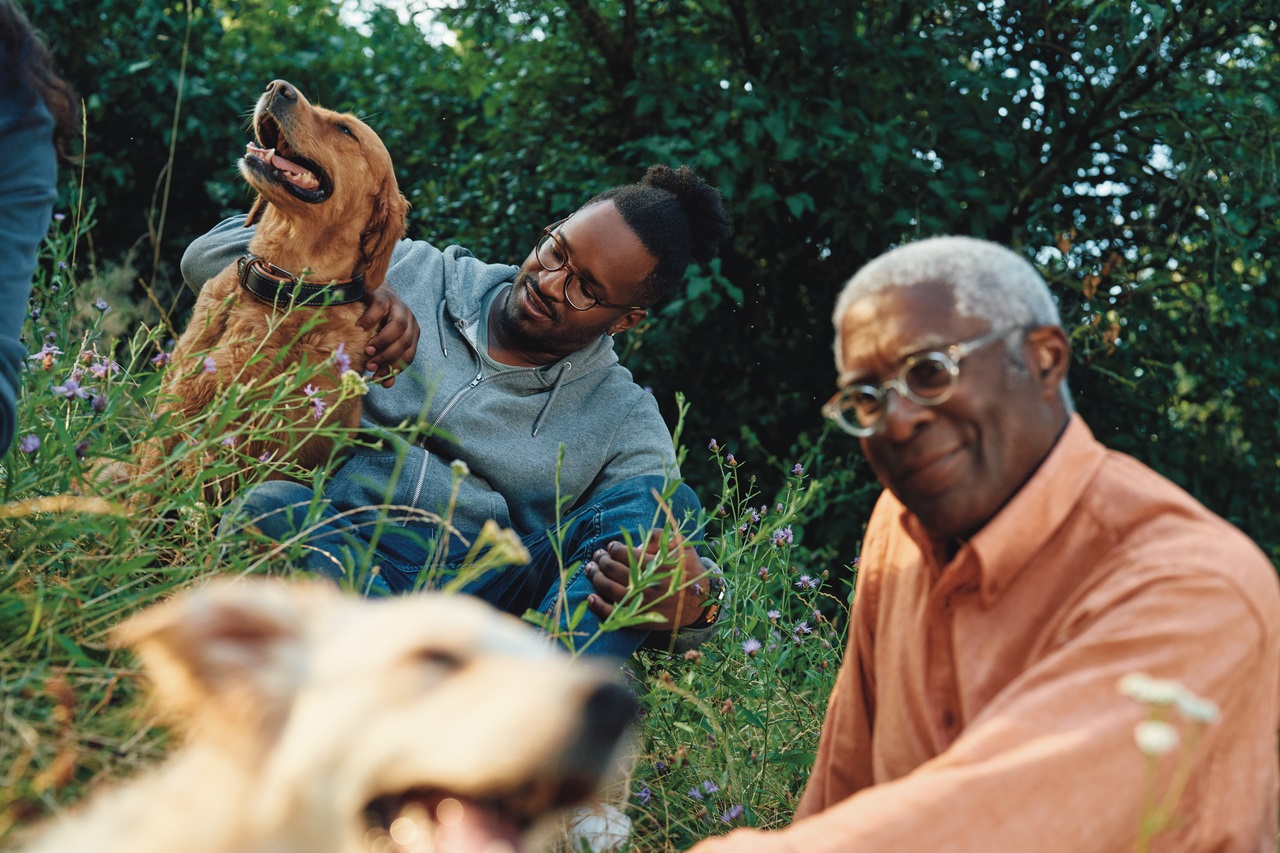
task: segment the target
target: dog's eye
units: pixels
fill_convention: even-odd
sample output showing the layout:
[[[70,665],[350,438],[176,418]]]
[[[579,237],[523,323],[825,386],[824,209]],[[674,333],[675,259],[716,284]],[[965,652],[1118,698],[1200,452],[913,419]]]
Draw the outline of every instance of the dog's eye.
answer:
[[[354,138],[354,133],[350,127],[344,123],[339,122],[335,125],[339,131],[345,134]]]
[[[463,665],[463,661],[460,656],[441,649],[420,649],[417,654],[418,661],[447,669],[460,669]]]

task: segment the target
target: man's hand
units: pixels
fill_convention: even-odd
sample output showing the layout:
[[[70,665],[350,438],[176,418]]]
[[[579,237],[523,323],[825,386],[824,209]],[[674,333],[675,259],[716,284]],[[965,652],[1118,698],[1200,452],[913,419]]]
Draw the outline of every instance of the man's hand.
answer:
[[[649,630],[668,631],[691,624],[702,615],[705,601],[711,596],[711,579],[693,547],[685,544],[683,538],[676,534],[671,537],[668,549],[671,559],[679,559],[679,567],[669,564],[659,568],[659,573],[671,575],[664,581],[660,581],[642,591],[643,611],[661,615],[664,620],[646,625]],[[643,547],[629,548],[621,541],[612,541],[593,555],[593,560],[586,565],[587,576],[592,582],[597,594],[588,596],[588,608],[602,621],[608,617],[615,605],[627,594],[629,587],[629,568],[631,562],[652,559],[659,553],[661,530],[653,530]]]
[[[420,331],[418,323],[412,312],[390,286],[384,285],[366,293],[363,299],[366,306],[365,312],[358,321],[358,325],[365,330],[378,330],[365,349],[365,353],[370,357],[366,368],[373,372],[375,382],[380,380],[385,387],[391,387],[396,379],[391,371],[401,369],[411,363],[415,355]]]

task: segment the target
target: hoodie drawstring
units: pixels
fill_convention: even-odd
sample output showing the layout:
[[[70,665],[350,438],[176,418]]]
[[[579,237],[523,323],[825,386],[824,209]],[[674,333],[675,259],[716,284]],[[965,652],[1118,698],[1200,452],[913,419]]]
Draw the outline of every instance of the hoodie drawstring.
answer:
[[[572,367],[572,363],[567,361],[563,363],[555,381],[548,399],[542,410],[533,425],[532,435],[536,437],[542,424],[548,415],[568,372]]]
[[[447,358],[447,341],[445,329],[446,324],[445,319],[445,301],[442,299],[439,305],[439,309],[437,313],[438,336],[441,342],[443,356]]]

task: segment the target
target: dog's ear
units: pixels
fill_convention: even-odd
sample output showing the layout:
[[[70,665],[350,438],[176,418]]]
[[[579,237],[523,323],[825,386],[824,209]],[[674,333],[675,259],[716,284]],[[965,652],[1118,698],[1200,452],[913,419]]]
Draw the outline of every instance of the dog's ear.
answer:
[[[382,186],[375,196],[372,214],[360,238],[361,268],[364,274],[366,287],[373,289],[380,285],[385,278],[395,244],[404,236],[409,205],[393,180]]]
[[[262,194],[258,194],[246,218],[244,227],[249,227],[255,225],[261,218],[269,204],[268,200]]]
[[[305,656],[306,600],[318,596],[312,585],[295,585],[278,582],[242,581],[211,584],[204,588],[183,593],[139,613],[116,627],[110,636],[113,646],[134,648],[154,686],[156,698],[162,710],[182,723],[207,722],[244,733],[259,732],[283,719],[299,683]]]

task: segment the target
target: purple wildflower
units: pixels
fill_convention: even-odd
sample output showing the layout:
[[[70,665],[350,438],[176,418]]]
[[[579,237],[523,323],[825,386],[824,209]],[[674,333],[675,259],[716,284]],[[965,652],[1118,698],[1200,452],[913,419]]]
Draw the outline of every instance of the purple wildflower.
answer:
[[[66,214],[58,212],[60,213],[54,213],[53,217],[54,221],[61,222],[66,218]]]
[[[780,547],[785,546],[789,546],[793,543],[794,537],[790,524],[784,528],[775,532],[772,537],[772,541],[774,545]]]
[[[83,461],[86,457],[89,446],[89,441],[86,439],[77,443],[74,448],[75,453],[78,460]]]
[[[313,407],[315,420],[320,420],[328,404],[323,399],[321,390],[308,383],[303,390]]]
[[[90,372],[97,378],[102,379],[121,370],[121,366],[117,363],[108,359],[104,358],[100,361],[94,362],[90,367]]]
[[[796,463],[792,470],[792,474],[796,476],[800,476],[804,474],[804,468],[802,464]]]
[[[726,458],[726,463],[731,466],[736,466],[737,464],[734,455],[730,453]]]
[[[51,363],[53,357],[66,354],[61,349],[54,344],[47,343],[42,346],[41,350],[28,356],[27,360],[39,360]]]
[[[651,789],[646,785],[639,790],[635,792],[633,796],[643,805],[647,804],[651,798]]]
[[[41,315],[41,308],[37,306],[31,309],[30,316],[32,320],[38,320]]]
[[[743,805],[739,804],[734,804],[727,809],[722,815],[720,819],[723,823],[729,824],[741,817],[744,811]]]
[[[807,574],[802,574],[795,584],[798,589],[816,589],[821,585],[821,580],[813,577]]]
[[[642,390],[644,393],[652,395],[654,393],[652,386],[646,386],[643,386]]]
[[[747,533],[749,528],[748,524],[745,523],[740,526],[737,529],[740,535],[745,536]]]
[[[812,630],[806,621],[801,621],[794,626],[793,631],[794,635],[798,638],[803,635],[808,635],[812,633]]]
[[[708,450],[714,452],[718,450],[718,446],[717,442],[715,438],[711,438],[708,446]]]
[[[213,356],[206,356],[203,361],[203,372],[208,373],[217,373],[217,366]]]
[[[762,648],[762,644],[758,639],[750,638],[742,643],[742,648],[745,654],[750,657],[754,657],[759,650]]]
[[[759,523],[761,519],[761,514],[756,510],[752,508],[751,515],[751,519],[752,523]]]
[[[780,502],[776,504],[775,509],[777,512],[781,512],[785,509],[783,503]]]
[[[103,299],[99,298],[93,303],[95,308],[100,311],[104,313],[110,309],[110,305]]]
[[[67,269],[68,265],[66,261],[60,260],[57,264],[57,268],[61,270]]]
[[[89,392],[85,389],[81,387],[79,381],[74,375],[67,379],[63,385],[55,386],[52,389],[57,395],[64,396],[69,400],[78,398],[83,399],[89,397]]]
[[[104,412],[107,407],[108,402],[108,397],[104,394],[97,394],[92,396],[91,401],[92,408],[99,413]]]
[[[696,786],[688,790],[687,794],[689,797],[700,801],[705,799],[699,788]]]
[[[781,612],[777,609],[771,609],[767,611],[766,616],[771,620],[775,620],[775,621],[781,617]]]
[[[269,462],[272,456],[272,451],[265,451],[258,457],[258,461],[264,463]]]
[[[333,358],[340,374],[351,370],[351,361],[349,356],[345,351],[345,342],[340,342],[334,353]]]
[[[156,366],[159,367],[167,366],[171,361],[171,353],[163,351],[151,359],[151,363]]]
[[[28,434],[20,439],[17,446],[20,451],[26,454],[34,454],[41,444],[40,438],[33,434]]]
[[[702,784],[703,791],[708,795],[720,791],[718,786],[713,780],[705,780]]]
[[[237,440],[234,435],[228,435],[221,441],[221,445],[226,447],[233,448],[236,446]]]

